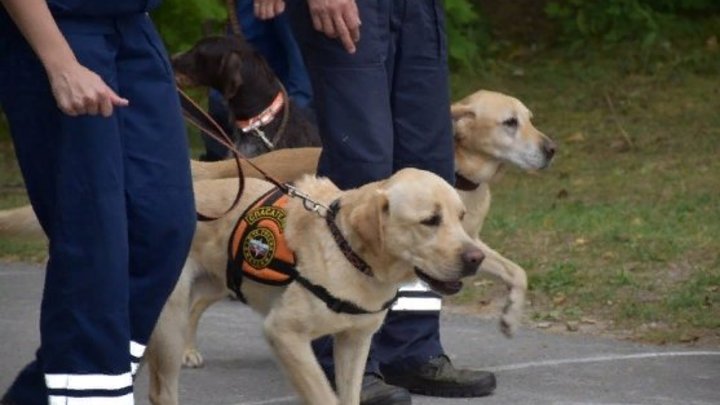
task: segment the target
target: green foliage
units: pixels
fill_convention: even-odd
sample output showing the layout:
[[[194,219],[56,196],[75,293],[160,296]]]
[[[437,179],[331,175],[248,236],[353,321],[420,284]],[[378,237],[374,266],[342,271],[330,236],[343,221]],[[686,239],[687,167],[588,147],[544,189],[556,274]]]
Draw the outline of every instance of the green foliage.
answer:
[[[153,19],[163,40],[169,52],[174,53],[188,48],[204,35],[204,27],[208,28],[213,32],[219,32],[227,16],[224,3],[219,0],[164,0],[161,4],[152,14]]]
[[[715,0],[555,0],[548,3],[545,9],[547,16],[558,24],[560,31],[560,40],[576,48],[594,41],[611,44],[627,40],[639,40],[643,48],[647,48],[678,33],[692,33],[696,35],[710,35],[717,26],[720,19],[716,13],[720,12],[720,3]],[[699,19],[714,19],[715,23],[704,33],[697,31],[708,28],[707,24],[697,24]]]
[[[446,26],[446,33],[449,46],[449,56],[451,67],[462,67],[467,68],[472,66],[481,50],[481,45],[487,45],[490,41],[490,37],[488,33],[487,26],[473,7],[468,0],[445,0]]]

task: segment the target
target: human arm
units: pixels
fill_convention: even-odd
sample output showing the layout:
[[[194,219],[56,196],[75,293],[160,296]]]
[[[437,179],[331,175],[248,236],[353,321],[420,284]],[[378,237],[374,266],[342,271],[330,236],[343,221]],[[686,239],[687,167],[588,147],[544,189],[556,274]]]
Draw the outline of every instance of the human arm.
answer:
[[[62,34],[50,12],[45,0],[0,0],[3,5],[44,66],[49,79],[53,94],[60,110],[69,115],[73,116],[85,114],[95,115],[99,113],[106,117],[111,115],[114,107],[128,105],[128,100],[120,97],[96,74],[83,66],[78,62],[71,48]]]
[[[322,32],[327,36],[331,38],[337,38],[349,53],[354,53],[356,50],[355,43],[359,41],[360,37],[360,27],[361,23],[357,6],[355,0],[307,0],[310,13],[313,23],[315,29]],[[256,17],[263,19],[267,19],[272,18],[283,12],[285,6],[283,0],[254,0],[254,8]]]

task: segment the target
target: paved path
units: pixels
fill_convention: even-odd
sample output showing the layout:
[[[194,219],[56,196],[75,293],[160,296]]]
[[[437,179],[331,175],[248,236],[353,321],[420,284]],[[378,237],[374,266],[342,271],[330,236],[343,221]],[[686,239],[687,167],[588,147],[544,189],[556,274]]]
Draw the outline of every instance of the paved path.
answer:
[[[523,328],[515,339],[507,340],[498,333],[494,322],[463,316],[448,316],[443,319],[442,332],[446,349],[457,365],[490,369],[497,373],[499,387],[493,396],[480,399],[441,399],[416,396],[412,402],[417,405],[484,404],[640,404],[655,405],[678,404],[720,404],[720,348],[657,347],[577,335],[561,336]],[[224,302],[210,309],[201,322],[199,343],[207,364],[203,369],[184,370],[181,379],[181,402],[186,405],[246,405],[297,404],[261,336],[259,318],[239,303]],[[35,265],[0,263],[0,391],[4,391],[22,365],[31,358],[38,342],[37,320],[43,273],[41,268]],[[147,376],[141,371],[136,392],[138,404],[147,404]]]

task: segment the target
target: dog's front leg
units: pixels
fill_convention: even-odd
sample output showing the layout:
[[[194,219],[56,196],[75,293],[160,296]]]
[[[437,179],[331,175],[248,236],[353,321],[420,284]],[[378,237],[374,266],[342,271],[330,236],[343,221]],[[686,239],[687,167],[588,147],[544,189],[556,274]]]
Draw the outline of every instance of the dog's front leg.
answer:
[[[335,381],[341,405],[356,405],[360,403],[360,394],[363,375],[371,341],[373,331],[360,330],[355,329],[335,334],[334,339]]]
[[[310,337],[305,334],[291,330],[285,322],[276,320],[272,311],[264,322],[264,329],[265,335],[273,351],[279,360],[292,384],[305,404],[310,405],[338,405],[338,400],[318,362],[312,350]]]
[[[503,309],[500,325],[501,330],[507,337],[511,337],[514,333],[521,320],[527,288],[527,276],[525,270],[521,267],[492,249],[481,241],[479,241],[485,257],[480,266],[480,271],[493,275],[499,278],[508,286],[509,290],[507,301]]]

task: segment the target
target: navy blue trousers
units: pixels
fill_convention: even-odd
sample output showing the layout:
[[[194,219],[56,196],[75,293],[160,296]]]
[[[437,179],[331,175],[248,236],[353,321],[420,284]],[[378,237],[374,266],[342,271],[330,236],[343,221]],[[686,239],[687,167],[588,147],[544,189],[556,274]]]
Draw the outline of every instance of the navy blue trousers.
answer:
[[[317,173],[329,178],[343,189],[352,188],[374,181],[386,178],[399,169],[413,167],[432,171],[452,183],[454,178],[452,124],[450,119],[447,56],[443,5],[441,1],[425,0],[357,1],[362,23],[360,40],[355,55],[348,54],[338,41],[314,30],[306,4],[302,1],[290,1],[288,5],[292,23],[313,85],[314,102],[323,148]],[[390,311],[385,323],[374,338],[366,371],[377,372],[380,368],[401,370],[411,368],[443,353],[439,333],[439,310],[426,311],[420,310]],[[316,353],[327,374],[332,374],[332,345],[330,339],[324,338],[313,343]]]
[[[58,110],[41,63],[5,15],[0,15],[0,104],[9,121],[16,154],[33,208],[49,239],[49,254],[40,317],[41,344],[35,360],[22,371],[6,395],[14,402],[24,405],[63,403],[71,399],[83,404],[87,397],[103,397],[102,404],[132,404],[132,378],[162,308],[179,275],[194,232],[195,216],[187,141],[172,73],[162,44],[147,14],[140,13],[119,18],[64,18],[57,21],[80,63],[102,77],[104,81],[131,104],[117,109],[111,117],[90,116],[70,117]]]

